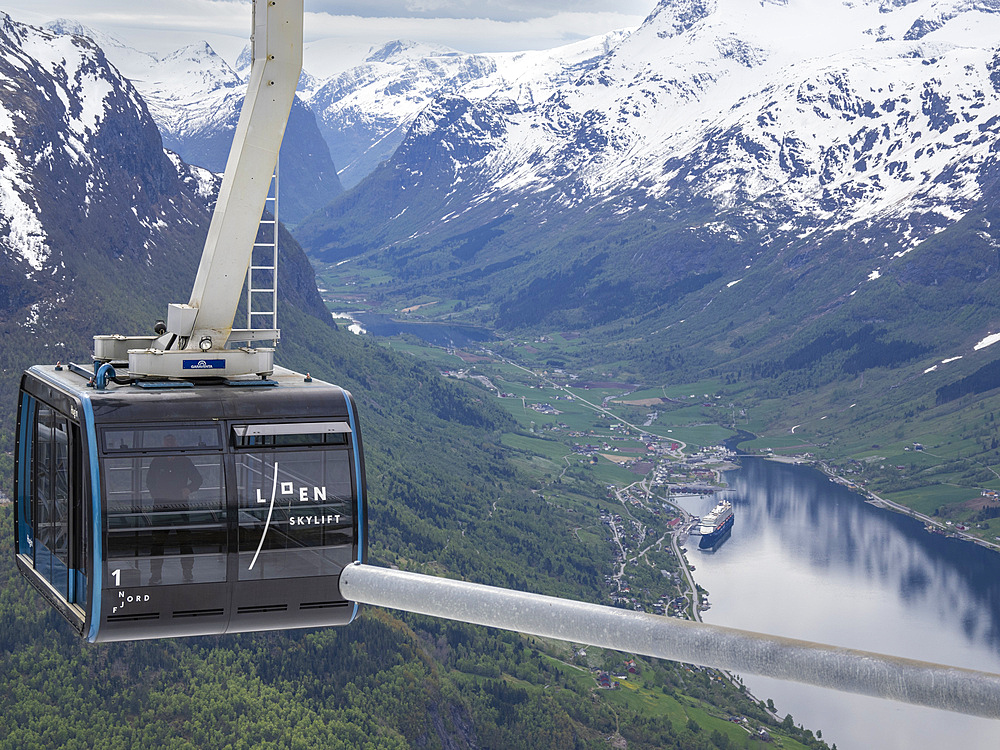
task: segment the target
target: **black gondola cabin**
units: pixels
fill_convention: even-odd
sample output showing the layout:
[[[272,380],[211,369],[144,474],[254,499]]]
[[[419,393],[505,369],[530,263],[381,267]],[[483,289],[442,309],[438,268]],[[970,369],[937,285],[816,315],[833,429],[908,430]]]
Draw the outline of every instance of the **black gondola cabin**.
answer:
[[[339,387],[277,368],[271,380],[207,384],[113,384],[96,390],[80,372],[56,366],[34,366],[23,375],[18,409],[15,490],[16,559],[19,570],[88,641],[95,642],[347,624],[358,608],[340,597],[338,582],[342,567],[366,558],[367,514],[363,456],[355,406],[351,395]]]

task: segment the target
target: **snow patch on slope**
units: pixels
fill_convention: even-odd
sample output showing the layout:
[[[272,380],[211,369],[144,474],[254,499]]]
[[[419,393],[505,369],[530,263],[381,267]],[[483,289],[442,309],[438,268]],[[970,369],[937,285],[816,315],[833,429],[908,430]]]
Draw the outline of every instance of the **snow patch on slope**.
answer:
[[[995,334],[990,334],[981,340],[973,347],[975,351],[991,346],[1000,341],[1000,333]]]
[[[30,186],[21,173],[17,139],[11,136],[15,131],[14,116],[0,106],[0,241],[8,253],[24,261],[35,271],[41,271],[50,254],[46,234],[37,214],[37,207],[30,200]],[[25,118],[22,113],[16,113],[23,124]]]

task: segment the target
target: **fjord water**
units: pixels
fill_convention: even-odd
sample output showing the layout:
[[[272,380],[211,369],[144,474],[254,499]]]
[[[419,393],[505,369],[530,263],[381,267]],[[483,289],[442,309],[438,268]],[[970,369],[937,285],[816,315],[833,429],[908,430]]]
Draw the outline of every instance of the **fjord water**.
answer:
[[[710,592],[711,608],[702,615],[705,622],[950,665],[1000,673],[1000,555],[969,543],[926,532],[919,521],[871,506],[859,496],[813,469],[746,457],[741,468],[724,475],[732,490],[724,496],[734,503],[736,518],[731,537],[713,552],[700,552],[696,536],[686,546],[696,581]],[[867,748],[932,748],[955,746],[970,750],[1000,747],[1000,721],[992,721],[745,674],[745,683],[759,699],[773,698],[780,718],[790,713],[796,723],[823,732],[823,739],[843,750]],[[703,516],[718,498],[681,500],[687,510]]]

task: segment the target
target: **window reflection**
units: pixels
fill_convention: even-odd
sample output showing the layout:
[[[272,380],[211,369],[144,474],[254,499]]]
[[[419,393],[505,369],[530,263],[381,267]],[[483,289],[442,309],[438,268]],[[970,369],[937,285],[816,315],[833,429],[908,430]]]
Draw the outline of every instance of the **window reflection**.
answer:
[[[107,508],[108,549],[106,575],[113,576],[116,587],[226,581],[228,538],[227,513],[235,513],[238,526],[239,580],[258,580],[335,574],[353,559],[355,502],[348,425],[342,422],[297,424],[281,423],[234,425],[232,449],[225,458],[220,426],[155,428],[107,428],[101,433],[106,452],[102,462]],[[235,470],[238,496],[227,511],[225,461]]]
[[[186,427],[173,426],[163,427],[150,427],[106,428],[103,432],[103,443],[105,452],[129,451],[129,452],[169,450],[192,450],[221,449],[222,445],[220,429],[215,425]]]
[[[353,496],[349,450],[313,450],[306,451],[246,451],[237,456],[237,480],[239,496],[239,579],[246,580],[334,574],[351,561],[353,538]]]
[[[67,420],[50,407],[41,404],[38,409],[35,430],[34,484],[34,567],[65,598],[69,599],[69,441]]]
[[[141,457],[105,458],[104,463],[108,519],[108,571],[119,570],[124,580],[121,585],[148,585],[224,581],[226,577],[226,511],[223,460],[221,455],[201,455],[188,453]]]

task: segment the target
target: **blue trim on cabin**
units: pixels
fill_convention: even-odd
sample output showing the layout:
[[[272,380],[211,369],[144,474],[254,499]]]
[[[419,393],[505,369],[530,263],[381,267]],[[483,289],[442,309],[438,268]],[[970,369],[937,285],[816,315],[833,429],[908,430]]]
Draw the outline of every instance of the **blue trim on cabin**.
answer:
[[[95,421],[94,413],[90,395],[85,393],[78,394],[81,401],[89,460],[89,469],[91,484],[91,510],[92,524],[90,544],[91,552],[92,603],[90,609],[91,620],[88,641],[95,642],[99,631],[101,616],[101,599],[104,579],[103,570],[104,566],[103,555],[103,530],[101,506],[101,490]]]
[[[30,468],[32,464],[33,441],[31,440],[35,418],[35,398],[26,393],[22,394],[18,443],[21,447],[21,453],[18,457],[17,494],[16,500],[18,511],[18,553],[28,555],[34,564],[34,533],[33,524],[29,524],[26,512],[31,502]],[[28,545],[28,535],[30,531],[33,543]]]
[[[356,485],[358,489],[356,501],[356,520],[358,532],[357,562],[362,562],[362,557],[366,544],[364,536],[367,519],[364,512],[365,502],[364,494],[366,490],[361,469],[361,462],[356,413],[356,407],[352,399],[345,390],[344,396],[348,409],[348,417],[351,430],[353,455]],[[355,601],[351,621],[357,616],[359,606]]]

